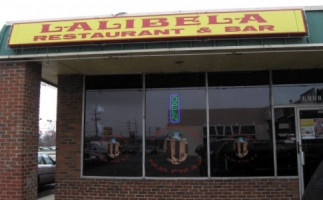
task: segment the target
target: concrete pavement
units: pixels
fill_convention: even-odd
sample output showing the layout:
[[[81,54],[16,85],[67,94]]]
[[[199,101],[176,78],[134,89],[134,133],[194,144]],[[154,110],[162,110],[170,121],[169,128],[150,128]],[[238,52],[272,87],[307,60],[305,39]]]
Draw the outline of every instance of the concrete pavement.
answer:
[[[54,200],[55,198],[54,194],[55,188],[55,183],[51,184],[43,185],[39,186],[38,191],[38,200]]]
[[[54,194],[50,195],[43,197],[37,199],[39,200],[54,200],[55,198]]]

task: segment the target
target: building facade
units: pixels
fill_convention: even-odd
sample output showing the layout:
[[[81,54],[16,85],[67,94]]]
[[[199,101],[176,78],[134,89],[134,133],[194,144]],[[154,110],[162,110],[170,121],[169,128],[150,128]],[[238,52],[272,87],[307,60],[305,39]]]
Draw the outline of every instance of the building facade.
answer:
[[[37,152],[39,88],[42,80],[58,86],[57,121],[56,190],[54,199],[279,199],[311,199],[321,194],[320,175],[322,170],[323,124],[323,29],[321,25],[323,11],[319,8],[294,9],[185,13],[133,16],[120,16],[84,19],[39,21],[6,25],[2,28],[0,36],[0,128],[0,154],[0,187],[0,199],[37,199]]]

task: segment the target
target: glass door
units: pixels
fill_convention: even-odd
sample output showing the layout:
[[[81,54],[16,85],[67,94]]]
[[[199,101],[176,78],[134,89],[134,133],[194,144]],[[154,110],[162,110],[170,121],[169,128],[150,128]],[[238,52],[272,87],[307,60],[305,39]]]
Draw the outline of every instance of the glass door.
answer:
[[[315,191],[313,190],[323,179],[323,115],[323,107],[317,107],[313,108],[298,108],[298,131],[299,137],[298,144],[299,152],[299,162],[300,166],[299,170],[300,176],[300,183],[301,193],[304,199],[309,199],[304,196],[310,195],[314,195]],[[322,187],[318,192],[322,193]]]

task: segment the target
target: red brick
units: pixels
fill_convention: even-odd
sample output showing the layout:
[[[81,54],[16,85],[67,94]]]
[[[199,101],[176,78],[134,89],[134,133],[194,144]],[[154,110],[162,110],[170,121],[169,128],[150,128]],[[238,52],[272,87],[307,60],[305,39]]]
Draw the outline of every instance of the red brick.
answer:
[[[9,199],[11,200],[26,199],[30,200],[37,199],[37,157],[38,135],[38,121],[41,68],[38,63],[21,63],[0,64],[0,128],[0,140],[2,148],[1,152],[0,171],[0,183],[5,183],[0,189],[5,192],[0,193],[0,199]]]

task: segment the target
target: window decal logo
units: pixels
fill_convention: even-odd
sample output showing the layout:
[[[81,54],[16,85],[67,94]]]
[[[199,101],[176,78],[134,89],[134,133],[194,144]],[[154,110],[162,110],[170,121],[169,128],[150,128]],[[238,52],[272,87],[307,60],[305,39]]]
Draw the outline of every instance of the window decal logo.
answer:
[[[181,126],[172,125],[156,130],[155,134],[150,138],[149,143],[158,143],[161,149],[157,151],[156,155],[147,154],[146,158],[151,167],[155,169],[154,173],[158,171],[164,173],[164,174],[179,175],[195,173],[199,173],[204,167],[205,162],[202,157],[201,151],[203,139],[195,130],[187,127]],[[195,141],[191,143],[190,141]]]
[[[241,137],[237,138],[234,142],[234,144],[233,148],[236,156],[240,158],[243,158],[248,155],[249,151],[248,150],[248,142],[244,137]]]
[[[256,141],[253,137],[253,136],[246,134],[236,134],[231,136],[226,139],[226,143],[228,148],[227,151],[225,151],[224,155],[226,160],[236,163],[243,164],[249,163],[257,159],[258,155],[255,150],[256,150],[255,147]]]
[[[107,153],[109,157],[109,158],[113,159],[119,156],[120,152],[119,150],[120,144],[115,138],[113,138],[109,140],[108,144]]]
[[[179,164],[183,162],[187,159],[188,153],[188,144],[187,139],[181,136],[180,132],[173,132],[173,135],[166,138],[164,142],[164,152],[165,152],[167,156],[167,160],[173,164]]]

